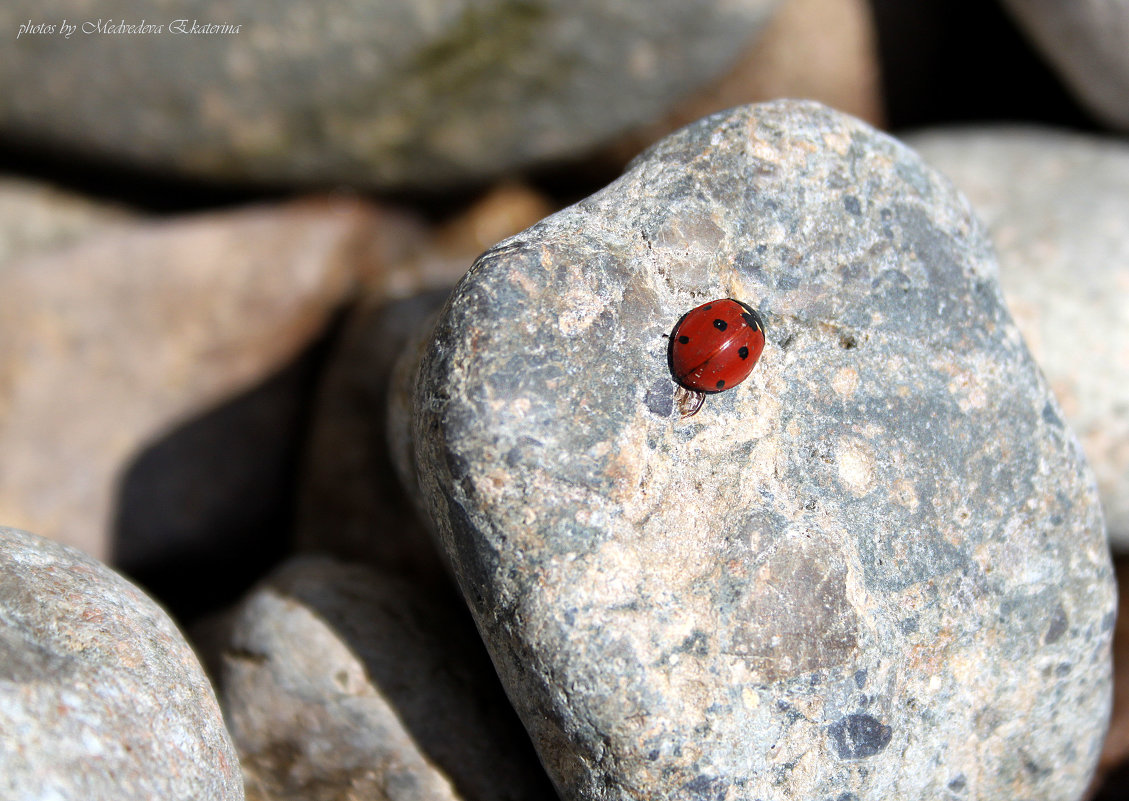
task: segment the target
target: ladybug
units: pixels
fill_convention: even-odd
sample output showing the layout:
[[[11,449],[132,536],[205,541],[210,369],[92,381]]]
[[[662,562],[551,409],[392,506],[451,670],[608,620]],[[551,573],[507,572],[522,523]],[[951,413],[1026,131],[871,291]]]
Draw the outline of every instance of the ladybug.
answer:
[[[759,359],[765,344],[764,323],[756,310],[741,301],[727,298],[709,302],[690,310],[679,319],[669,336],[668,349],[668,362],[673,379],[680,387],[677,399],[683,419],[697,414],[707,395],[731,389],[746,379]]]

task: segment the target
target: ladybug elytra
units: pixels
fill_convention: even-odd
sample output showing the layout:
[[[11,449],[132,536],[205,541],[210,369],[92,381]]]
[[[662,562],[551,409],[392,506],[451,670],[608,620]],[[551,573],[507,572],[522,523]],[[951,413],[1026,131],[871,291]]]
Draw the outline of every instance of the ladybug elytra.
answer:
[[[720,392],[733,388],[748,377],[760,356],[765,344],[764,324],[758,312],[743,302],[727,298],[709,302],[690,310],[679,319],[671,332],[668,345],[668,360],[672,377],[681,389],[677,398],[683,418],[692,416],[700,409],[706,395]]]

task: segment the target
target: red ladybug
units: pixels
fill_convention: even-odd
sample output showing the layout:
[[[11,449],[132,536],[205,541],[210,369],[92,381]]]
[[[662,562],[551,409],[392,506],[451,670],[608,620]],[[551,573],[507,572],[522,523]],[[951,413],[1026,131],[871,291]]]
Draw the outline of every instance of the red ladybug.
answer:
[[[759,359],[765,343],[764,324],[758,312],[743,302],[727,298],[706,303],[684,314],[675,325],[669,337],[668,358],[671,373],[675,381],[681,387],[677,399],[683,419],[693,415],[701,408],[705,395],[730,389],[746,379]]]

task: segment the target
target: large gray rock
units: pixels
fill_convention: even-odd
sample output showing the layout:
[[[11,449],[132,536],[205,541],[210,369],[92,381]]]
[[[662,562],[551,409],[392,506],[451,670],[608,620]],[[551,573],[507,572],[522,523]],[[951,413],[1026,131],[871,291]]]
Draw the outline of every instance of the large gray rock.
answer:
[[[908,140],[934,166],[947,175],[964,191],[989,229],[1000,258],[1000,282],[1012,314],[1062,406],[1067,421],[1078,435],[1097,477],[1112,546],[1129,551],[1129,346],[1129,162],[1129,145],[1114,140],[1039,129],[990,129],[926,133]]]
[[[937,799],[952,793],[982,799],[1077,799],[1097,760],[1109,708],[1113,582],[1092,473],[1002,302],[987,236],[956,191],[905,147],[855,120],[810,103],[781,102],[723,112],[672,135],[636,161],[619,181],[485,253],[448,299],[416,375],[414,433],[420,489],[501,676],[562,795],[568,799]],[[749,382],[708,399],[698,416],[681,421],[675,413],[664,336],[684,310],[725,295],[751,301],[767,321],[769,343]]]
[[[628,2],[609,5],[599,0],[446,0],[440,2],[331,0],[312,5],[304,0],[233,4],[224,0],[157,0],[140,9],[134,0],[102,0],[95,11],[86,0],[67,0],[52,6],[49,20],[33,0],[0,4],[0,29],[14,38],[28,21],[57,25],[53,33],[24,33],[8,47],[0,69],[0,128],[14,136],[225,179],[307,180],[422,187],[483,178],[535,161],[577,155],[613,134],[659,116],[675,101],[724,71],[780,0]],[[175,21],[184,18],[186,27],[217,25],[215,32],[181,33]],[[80,28],[66,37],[59,27],[64,17]]]
[[[75,550],[15,529],[0,528],[0,727],[5,745],[0,749],[0,797],[8,799],[142,800],[157,799],[243,799],[243,786],[238,760],[213,692],[193,652],[170,619],[153,601],[111,570]]]
[[[293,559],[255,590],[234,613],[222,662],[224,708],[244,762],[249,790],[256,798],[303,800],[361,798],[394,801],[541,801],[553,793],[526,736],[506,701],[471,623],[455,593],[430,592],[386,574],[324,558],[308,557]]]
[[[1004,3],[1081,101],[1095,114],[1108,123],[1129,131],[1129,2],[1121,0],[1006,0]]]

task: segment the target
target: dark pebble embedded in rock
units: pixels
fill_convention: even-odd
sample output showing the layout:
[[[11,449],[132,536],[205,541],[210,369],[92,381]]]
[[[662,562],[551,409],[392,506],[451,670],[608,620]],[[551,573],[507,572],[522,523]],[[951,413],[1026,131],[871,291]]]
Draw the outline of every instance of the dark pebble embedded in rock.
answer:
[[[500,673],[564,799],[802,798],[937,799],[957,784],[976,799],[1080,798],[1098,756],[1109,707],[1113,580],[1092,475],[1002,302],[987,236],[957,192],[907,148],[856,120],[811,103],[784,101],[722,112],[679,131],[642,155],[616,183],[485,253],[448,300],[415,376],[413,431],[421,491]],[[756,306],[767,323],[768,345],[749,379],[731,391],[711,396],[698,416],[681,421],[672,405],[664,335],[685,310],[723,296]]]
[[[213,692],[193,652],[168,616],[150,599],[110,569],[73,549],[15,529],[0,528],[0,728],[5,746],[0,749],[0,797],[7,799],[217,799],[244,799],[240,766]]]

